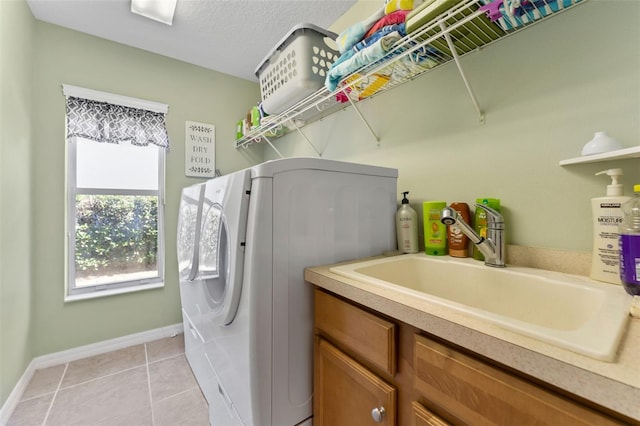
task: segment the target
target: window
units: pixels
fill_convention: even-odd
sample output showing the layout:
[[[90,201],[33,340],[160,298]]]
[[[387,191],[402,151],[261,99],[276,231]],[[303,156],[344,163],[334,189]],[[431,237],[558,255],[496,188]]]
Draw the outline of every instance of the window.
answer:
[[[126,106],[67,95],[71,86],[64,86],[67,97],[67,242],[67,300],[81,299],[163,286],[164,273],[164,175],[165,153],[168,142],[164,125],[164,115]],[[127,102],[128,98],[107,94],[110,101]],[[160,133],[154,133],[160,127]]]

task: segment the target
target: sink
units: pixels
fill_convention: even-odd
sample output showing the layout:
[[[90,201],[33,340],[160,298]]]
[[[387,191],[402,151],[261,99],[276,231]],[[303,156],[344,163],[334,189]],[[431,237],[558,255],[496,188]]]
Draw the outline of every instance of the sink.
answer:
[[[396,290],[401,293],[464,313],[516,332],[599,360],[612,361],[626,326],[631,298],[621,286],[596,282],[585,277],[522,267],[492,268],[470,258],[435,257],[422,254],[411,254],[359,262],[332,267],[331,272],[375,286]]]

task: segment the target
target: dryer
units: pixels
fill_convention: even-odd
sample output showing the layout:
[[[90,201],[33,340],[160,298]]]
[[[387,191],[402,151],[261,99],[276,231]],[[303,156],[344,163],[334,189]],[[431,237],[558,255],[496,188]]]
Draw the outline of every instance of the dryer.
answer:
[[[211,425],[287,425],[312,424],[313,308],[312,287],[304,281],[304,267],[377,255],[396,248],[395,225],[397,170],[321,159],[293,158],[272,161],[183,189],[178,230],[180,285],[185,326],[185,353],[210,406]]]

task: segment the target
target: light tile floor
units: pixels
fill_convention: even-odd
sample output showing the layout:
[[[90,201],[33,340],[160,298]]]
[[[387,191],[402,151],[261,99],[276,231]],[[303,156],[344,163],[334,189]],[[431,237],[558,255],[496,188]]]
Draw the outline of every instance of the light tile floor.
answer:
[[[185,357],[183,334],[174,337],[158,340],[36,371],[9,421],[8,426],[88,426],[92,425],[109,426],[158,426],[169,425],[208,426],[208,406],[199,388]]]

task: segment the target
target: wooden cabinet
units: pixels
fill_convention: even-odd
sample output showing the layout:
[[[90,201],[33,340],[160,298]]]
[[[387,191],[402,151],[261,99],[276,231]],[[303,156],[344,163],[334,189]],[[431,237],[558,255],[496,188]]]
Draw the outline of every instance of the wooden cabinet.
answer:
[[[373,369],[391,378],[396,372],[396,325],[323,292],[315,291],[315,323],[316,329],[314,371],[314,425],[338,426],[343,425],[355,426],[376,424],[387,425],[396,425],[397,389],[371,370]]]
[[[314,424],[331,426],[350,425],[375,425],[371,410],[383,408],[382,425],[438,426],[465,424],[478,425],[610,425],[628,424],[552,390],[430,336],[411,326],[387,317],[316,288],[315,298]]]
[[[445,421],[427,409],[419,403],[414,401],[412,405],[411,426],[449,426],[452,424]]]
[[[597,412],[546,390],[525,380],[454,349],[421,335],[416,335],[414,349],[414,387],[424,400],[443,411],[451,414],[463,424],[526,425],[605,425],[620,424]]]
[[[381,425],[396,425],[396,388],[390,385],[324,339],[318,338],[316,342],[316,348],[314,392],[314,424],[332,426],[344,425],[357,426],[377,423]]]
[[[325,336],[330,336],[332,341],[360,357],[370,362],[376,367],[392,376],[396,373],[397,351],[396,338],[397,328],[395,324],[363,310],[321,291],[315,291],[315,325],[317,330]]]

